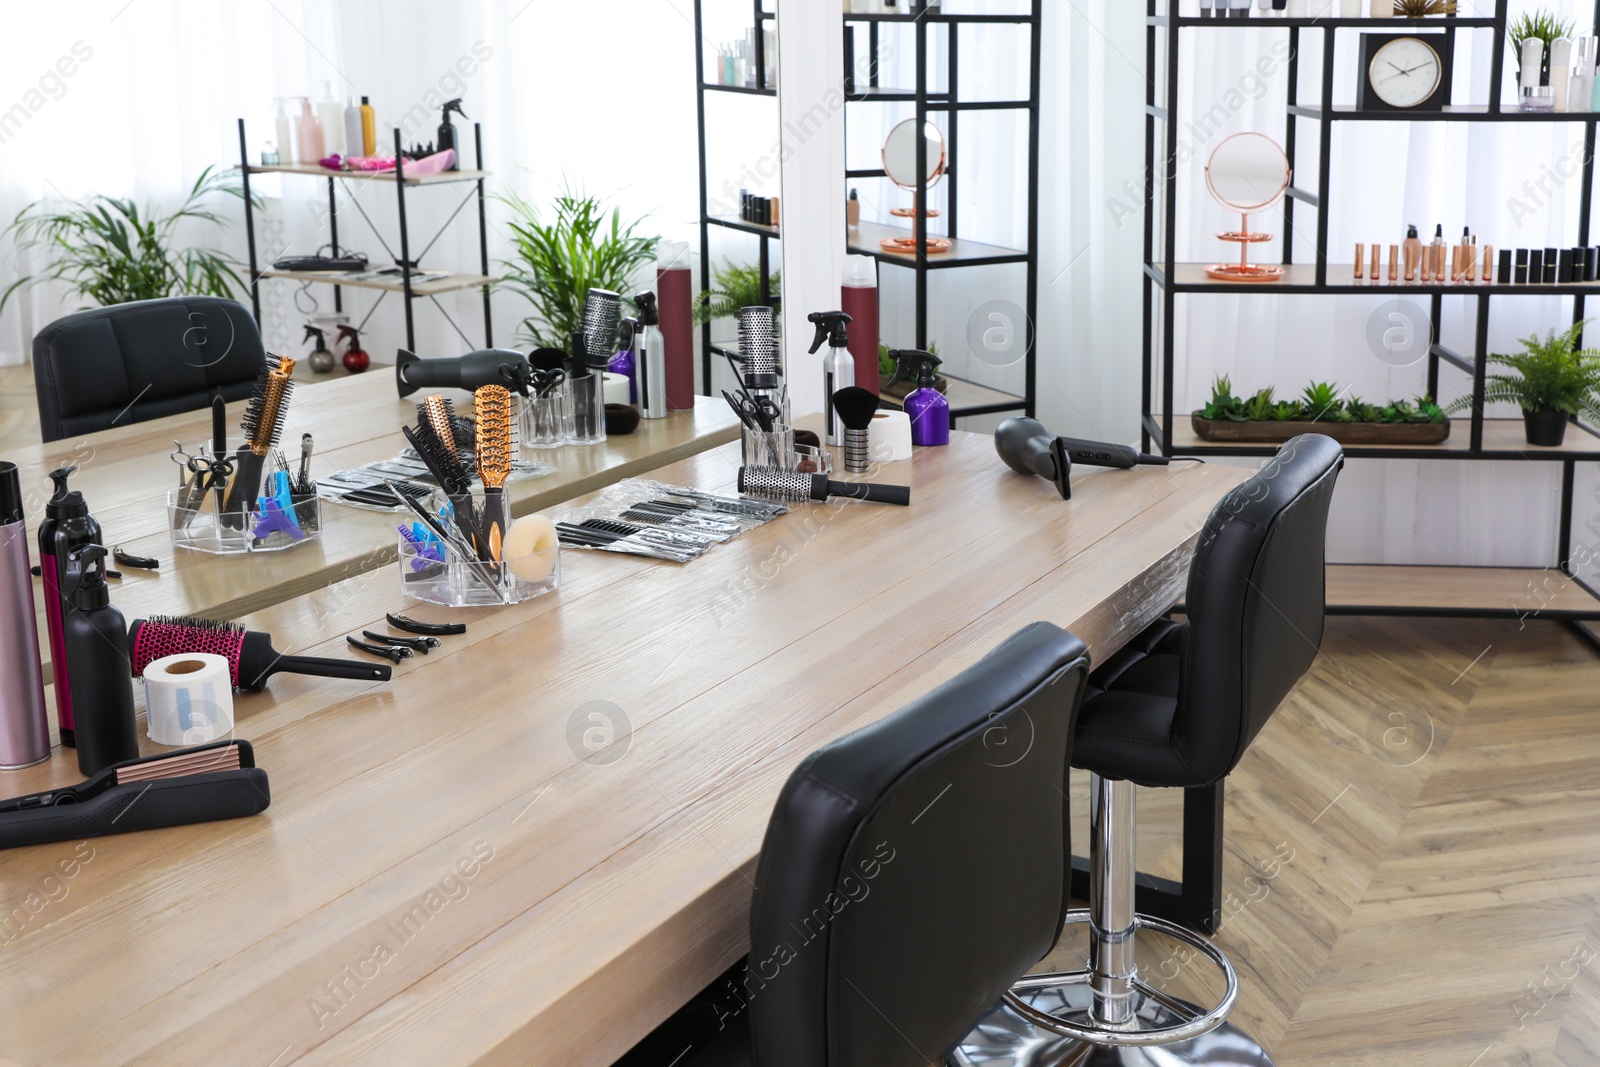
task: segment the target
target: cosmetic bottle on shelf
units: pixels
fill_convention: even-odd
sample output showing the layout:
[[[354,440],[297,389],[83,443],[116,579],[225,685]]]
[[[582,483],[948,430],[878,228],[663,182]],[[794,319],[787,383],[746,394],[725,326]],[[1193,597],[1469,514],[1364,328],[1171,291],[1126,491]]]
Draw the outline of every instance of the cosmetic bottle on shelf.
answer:
[[[345,157],[357,157],[363,155],[363,130],[361,112],[353,96],[347,96],[347,105],[343,110],[344,151]]]
[[[28,539],[19,469],[14,462],[0,462],[0,624],[10,636],[0,657],[0,769],[14,769],[41,762],[51,755],[28,550]]]
[[[300,96],[301,112],[297,122],[296,154],[301,163],[314,164],[324,157],[322,135],[308,96]]]
[[[290,120],[285,109],[284,97],[275,97],[275,142],[278,149],[279,160],[282,165],[292,165],[295,161],[293,146],[294,142]]]
[[[376,154],[376,134],[375,111],[370,105],[368,96],[362,96],[359,110],[361,126],[361,134],[362,156],[370,158]]]
[[[320,83],[321,87],[321,95],[316,107],[317,120],[322,133],[324,155],[347,154],[343,133],[342,110],[331,94],[331,83],[325,80]]]
[[[1416,225],[1408,225],[1406,238],[1403,244],[1404,270],[1404,281],[1413,282],[1417,280],[1419,266],[1422,256],[1422,246]]]

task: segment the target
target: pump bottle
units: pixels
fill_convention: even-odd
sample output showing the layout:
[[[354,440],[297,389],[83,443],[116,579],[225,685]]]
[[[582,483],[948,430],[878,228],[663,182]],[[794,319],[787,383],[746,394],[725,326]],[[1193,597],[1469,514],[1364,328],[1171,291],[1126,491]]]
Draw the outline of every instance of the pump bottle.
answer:
[[[105,575],[106,549],[97,543],[75,547],[68,556],[62,593],[70,605],[65,620],[65,640],[72,686],[77,699],[77,748],[80,773],[90,777],[110,765],[135,758],[139,755],[126,620],[121,612],[111,606]]]
[[[51,471],[50,475],[55,487],[38,532],[41,578],[61,743],[68,748],[75,746],[75,704],[69,672],[69,654],[65,645],[64,620],[70,608],[63,591],[68,555],[77,547],[102,541],[101,527],[89,511],[82,493],[68,488],[67,479],[77,468],[70,466]]]
[[[458,171],[460,167],[460,151],[457,141],[455,128],[450,117],[452,110],[468,119],[461,107],[461,98],[447,100],[442,106],[440,124],[437,130],[436,152],[441,152],[448,148],[455,151],[454,157],[447,170]]]
[[[903,409],[909,418],[913,445],[930,446],[949,445],[949,403],[935,387],[938,366],[943,362],[928,352],[917,350],[901,350],[891,353],[900,367],[897,377],[908,371],[915,374],[918,387],[904,398]]]
[[[634,339],[634,356],[640,415],[652,419],[665,418],[668,414],[665,350],[660,328],[656,293],[646,291],[635,295],[634,302],[638,310],[638,322]]]
[[[808,351],[815,354],[825,341],[830,348],[823,364],[825,402],[827,409],[827,425],[825,443],[829,445],[843,444],[844,425],[834,408],[833,397],[838,390],[857,385],[855,359],[850,351],[847,325],[853,318],[844,311],[812,312],[807,319],[817,327],[814,339]]]

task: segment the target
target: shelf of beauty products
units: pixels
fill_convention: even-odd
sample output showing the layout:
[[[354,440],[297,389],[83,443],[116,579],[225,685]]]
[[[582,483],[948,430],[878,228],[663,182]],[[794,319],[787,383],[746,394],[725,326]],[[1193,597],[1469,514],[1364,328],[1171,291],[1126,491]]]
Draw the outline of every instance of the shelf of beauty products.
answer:
[[[1174,291],[1193,293],[1246,293],[1347,294],[1384,292],[1470,296],[1487,295],[1600,295],[1600,281],[1538,284],[1503,283],[1499,281],[1444,283],[1353,279],[1351,267],[1330,264],[1327,269],[1327,284],[1317,285],[1315,264],[1293,264],[1285,266],[1282,281],[1272,283],[1216,281],[1207,277],[1205,263],[1180,263],[1174,265],[1170,279],[1157,263],[1146,268],[1147,272],[1157,284],[1172,287]]]

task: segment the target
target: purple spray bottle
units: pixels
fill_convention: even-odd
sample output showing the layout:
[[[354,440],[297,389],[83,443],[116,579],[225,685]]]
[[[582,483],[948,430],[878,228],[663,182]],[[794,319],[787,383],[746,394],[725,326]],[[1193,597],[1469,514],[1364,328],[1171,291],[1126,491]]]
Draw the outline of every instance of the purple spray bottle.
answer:
[[[950,413],[948,400],[935,388],[938,367],[942,361],[930,353],[920,350],[896,350],[890,354],[898,363],[897,378],[909,373],[916,376],[917,388],[905,397],[902,408],[910,419],[912,445],[927,446],[949,445]]]
[[[624,317],[620,320],[619,331],[619,349],[616,355],[611,358],[606,368],[609,373],[617,374],[627,377],[629,384],[629,402],[638,406],[639,400],[635,353],[635,338],[638,332],[639,320],[632,317]]]

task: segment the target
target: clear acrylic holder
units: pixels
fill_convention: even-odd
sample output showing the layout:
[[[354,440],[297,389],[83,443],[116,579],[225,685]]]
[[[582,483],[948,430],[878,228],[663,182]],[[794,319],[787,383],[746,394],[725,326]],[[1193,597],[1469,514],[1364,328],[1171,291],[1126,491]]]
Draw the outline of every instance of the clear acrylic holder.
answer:
[[[565,407],[565,442],[569,444],[592,445],[606,441],[604,414],[603,376],[595,371],[581,377],[568,377],[562,385]]]
[[[166,494],[170,542],[176,547],[212,554],[235,554],[286,550],[317,541],[321,531],[320,501],[315,494],[293,497],[293,515],[281,520],[273,515],[269,523],[261,512],[261,501],[253,501],[248,513],[219,514],[216,492],[207,490],[196,511],[185,513],[182,503],[187,489],[173,489]],[[258,529],[264,536],[257,537]]]
[[[566,434],[565,399],[564,389],[558,388],[545,396],[536,396],[525,399],[522,403],[520,417],[520,439],[523,447],[540,449],[560,447],[565,441]]]
[[[555,590],[559,587],[560,546],[496,564],[464,559],[447,545],[434,541],[422,549],[403,537],[399,539],[400,591],[406,597],[451,607],[493,606],[519,603]]]
[[[826,448],[801,444],[796,444],[793,449],[796,459],[794,469],[804,473],[828,475],[832,473],[832,455]]]
[[[770,432],[753,430],[746,426],[742,429],[742,462],[745,467],[765,467],[787,470],[795,470],[797,462],[793,428],[788,426],[777,428]]]

